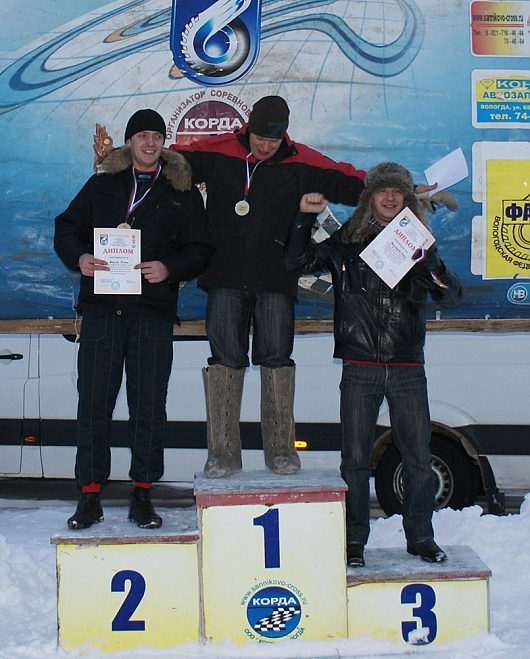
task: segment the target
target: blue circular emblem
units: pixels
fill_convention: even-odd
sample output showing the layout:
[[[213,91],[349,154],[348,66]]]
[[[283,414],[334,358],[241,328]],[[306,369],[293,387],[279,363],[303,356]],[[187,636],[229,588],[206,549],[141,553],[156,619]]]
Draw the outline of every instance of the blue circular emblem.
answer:
[[[271,638],[281,638],[291,633],[299,624],[301,617],[301,605],[299,599],[290,591],[281,587],[269,587],[259,591],[251,597],[247,606],[247,618],[252,630],[264,637]]]
[[[511,286],[507,293],[507,300],[513,304],[520,305],[526,305],[530,304],[530,283],[524,282],[520,282],[522,283],[517,283]]]

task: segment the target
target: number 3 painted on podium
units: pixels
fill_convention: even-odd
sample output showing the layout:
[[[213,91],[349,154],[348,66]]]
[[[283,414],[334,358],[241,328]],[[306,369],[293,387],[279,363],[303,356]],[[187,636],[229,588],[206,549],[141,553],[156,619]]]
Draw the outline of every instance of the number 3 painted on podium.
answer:
[[[420,619],[422,628],[428,628],[429,630],[426,643],[431,643],[435,639],[437,632],[437,619],[435,614],[432,610],[436,602],[436,596],[434,590],[426,584],[409,584],[402,589],[401,596],[401,604],[417,604],[417,594],[420,598],[420,605],[412,608],[412,614]],[[416,631],[418,627],[416,621],[405,621],[401,623],[403,639],[410,644],[409,637],[410,632]]]

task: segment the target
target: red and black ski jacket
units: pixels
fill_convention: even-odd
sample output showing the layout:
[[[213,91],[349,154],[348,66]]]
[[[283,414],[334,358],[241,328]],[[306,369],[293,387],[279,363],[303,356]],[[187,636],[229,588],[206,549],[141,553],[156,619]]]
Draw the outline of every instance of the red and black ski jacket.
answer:
[[[191,164],[195,182],[205,182],[207,190],[207,212],[215,250],[210,266],[198,281],[203,288],[227,288],[252,292],[274,292],[296,297],[297,275],[286,271],[283,260],[284,247],[291,222],[297,215],[302,194],[319,191],[331,202],[355,205],[364,187],[365,172],[345,163],[337,162],[302,144],[295,143],[286,134],[279,149],[273,157],[262,162],[252,176],[251,185],[246,198],[250,208],[248,214],[239,217],[234,210],[236,203],[244,198],[247,175],[246,159],[249,153],[248,125],[236,131],[204,139],[187,146],[174,144],[170,148],[181,152]],[[256,165],[256,159],[252,155],[248,159],[250,173]]]

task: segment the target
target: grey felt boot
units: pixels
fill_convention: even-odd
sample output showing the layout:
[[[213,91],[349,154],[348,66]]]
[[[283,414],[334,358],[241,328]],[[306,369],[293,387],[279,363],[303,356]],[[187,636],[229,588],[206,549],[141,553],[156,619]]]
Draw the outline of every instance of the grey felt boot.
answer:
[[[261,424],[265,463],[268,468],[278,474],[285,475],[297,473],[300,469],[300,460],[294,446],[295,432],[295,426],[293,414],[294,396],[294,381],[295,371],[294,367],[269,368],[261,366]]]
[[[210,478],[221,478],[242,470],[240,429],[239,427],[241,402],[245,369],[234,369],[221,365],[213,365],[203,369],[207,416],[207,435],[208,457],[204,467],[204,474]]]

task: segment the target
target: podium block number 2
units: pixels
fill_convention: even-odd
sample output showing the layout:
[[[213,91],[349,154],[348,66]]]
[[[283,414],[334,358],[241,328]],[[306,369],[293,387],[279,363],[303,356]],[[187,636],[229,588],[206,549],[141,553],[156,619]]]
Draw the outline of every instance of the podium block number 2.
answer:
[[[116,573],[111,580],[111,592],[125,592],[127,582],[130,582],[130,588],[120,608],[112,621],[112,631],[145,631],[145,620],[130,620],[145,594],[146,586],[144,577],[138,572],[131,570],[123,570]]]
[[[264,557],[265,568],[280,568],[280,550],[279,527],[279,513],[278,509],[269,509],[266,513],[253,519],[253,526],[263,526],[264,542]]]

